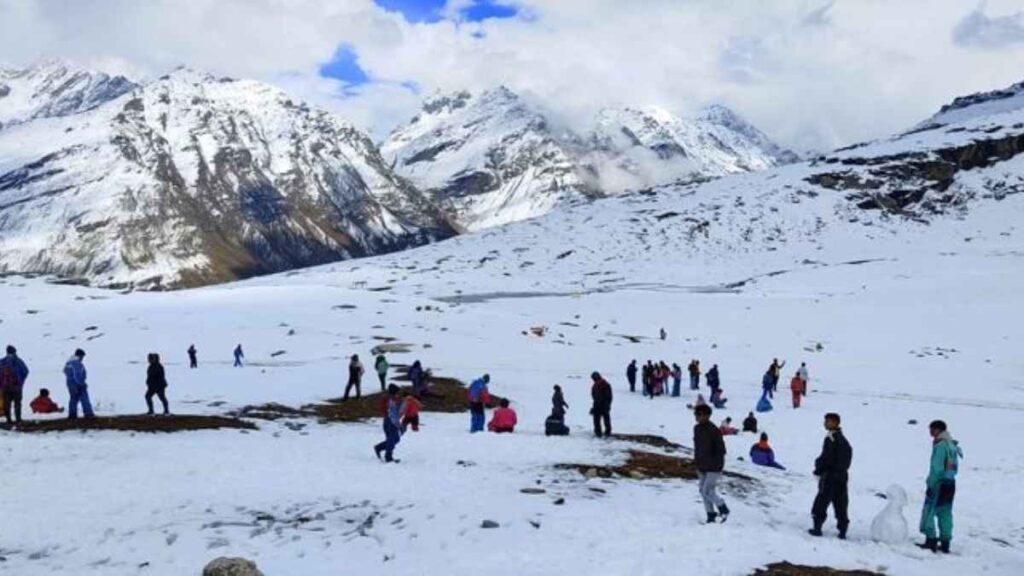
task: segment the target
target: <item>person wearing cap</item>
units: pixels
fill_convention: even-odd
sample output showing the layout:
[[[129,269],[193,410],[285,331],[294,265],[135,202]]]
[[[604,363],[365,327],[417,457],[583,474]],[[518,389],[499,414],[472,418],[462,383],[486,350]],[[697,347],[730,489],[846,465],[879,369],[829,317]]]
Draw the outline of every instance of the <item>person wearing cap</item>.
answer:
[[[470,433],[483,432],[486,419],[485,414],[486,406],[490,400],[488,385],[490,381],[490,374],[484,374],[483,376],[473,381],[468,389],[469,403],[471,415],[471,424]]]
[[[926,493],[919,530],[927,537],[925,543],[917,546],[936,552],[949,553],[953,527],[952,509],[956,486],[955,480],[963,453],[957,441],[952,438],[944,421],[936,420],[929,424],[929,433],[932,438],[932,447],[929,471],[926,481]],[[936,535],[936,523],[939,528]]]
[[[86,379],[87,373],[83,361],[86,353],[81,349],[77,349],[74,354],[66,363],[64,367],[64,372],[70,396],[68,410],[68,419],[74,419],[78,418],[78,405],[81,404],[83,413],[86,418],[91,418],[95,417],[89,397]]]
[[[590,411],[593,418],[595,436],[600,437],[609,437],[611,434],[611,424],[610,413],[613,397],[611,385],[596,371],[591,374],[592,382],[592,407]]]
[[[29,373],[28,367],[18,356],[14,346],[8,345],[6,349],[6,356],[0,360],[0,389],[3,395],[3,412],[8,425],[12,424],[12,410],[17,423],[21,423],[21,414],[23,387]]]

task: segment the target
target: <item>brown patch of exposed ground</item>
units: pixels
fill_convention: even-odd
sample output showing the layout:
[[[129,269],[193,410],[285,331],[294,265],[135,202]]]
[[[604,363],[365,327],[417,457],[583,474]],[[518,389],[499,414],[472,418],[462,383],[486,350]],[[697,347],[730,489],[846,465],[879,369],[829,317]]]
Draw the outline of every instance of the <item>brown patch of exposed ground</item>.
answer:
[[[682,445],[672,442],[661,436],[651,435],[627,434],[612,434],[611,438],[617,440],[642,444],[671,451],[682,450],[686,450]]]
[[[756,570],[751,576],[884,576],[880,573],[862,570],[845,570],[823,567],[797,565],[786,562],[778,562]]]
[[[625,464],[617,466],[608,466],[588,464],[558,464],[555,468],[563,470],[574,470],[588,477],[601,477],[605,478],[618,477],[633,479],[645,479],[649,478],[695,480],[698,476],[698,471],[692,459],[635,450],[628,450],[629,456]],[[737,473],[725,472],[726,476],[752,482],[752,478]]]
[[[351,396],[347,401],[340,398],[329,399],[325,403],[305,405],[298,409],[278,404],[268,404],[256,406],[247,406],[232,414],[239,417],[272,420],[287,418],[315,417],[325,422],[353,422],[382,417],[385,394],[377,391],[357,398]],[[423,412],[452,413],[468,412],[469,408],[466,388],[462,382],[454,378],[431,376],[429,380],[429,390],[432,396],[421,398]],[[396,366],[399,375],[391,380],[400,382],[410,381],[405,374],[407,366]],[[378,385],[375,375],[373,379],[364,378],[364,388],[370,386],[374,387]],[[491,394],[490,408],[498,405],[502,398]],[[411,387],[405,386],[401,390],[412,392]]]
[[[81,430],[106,430],[144,432],[170,432],[217,429],[257,429],[254,424],[232,417],[197,415],[127,415],[105,417],[89,418],[24,421],[13,429],[20,432],[51,432]]]

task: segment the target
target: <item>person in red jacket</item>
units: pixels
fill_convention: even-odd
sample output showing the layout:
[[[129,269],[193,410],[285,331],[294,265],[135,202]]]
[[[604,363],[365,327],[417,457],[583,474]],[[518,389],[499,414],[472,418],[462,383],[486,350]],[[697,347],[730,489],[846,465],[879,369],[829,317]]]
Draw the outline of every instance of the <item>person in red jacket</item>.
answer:
[[[799,408],[801,405],[801,398],[806,392],[806,383],[798,371],[791,380],[792,403],[794,408]]]
[[[39,396],[32,400],[30,404],[30,407],[33,413],[43,414],[63,412],[65,408],[58,406],[50,397],[49,389],[43,388],[40,391]]]
[[[514,428],[517,423],[517,416],[515,411],[509,407],[509,403],[508,399],[502,399],[498,408],[494,410],[491,420],[488,425],[488,430],[497,433],[514,432]]]
[[[401,415],[401,425],[403,433],[410,427],[415,433],[419,428],[419,414],[422,408],[420,401],[409,391],[403,392],[403,401],[400,409]]]

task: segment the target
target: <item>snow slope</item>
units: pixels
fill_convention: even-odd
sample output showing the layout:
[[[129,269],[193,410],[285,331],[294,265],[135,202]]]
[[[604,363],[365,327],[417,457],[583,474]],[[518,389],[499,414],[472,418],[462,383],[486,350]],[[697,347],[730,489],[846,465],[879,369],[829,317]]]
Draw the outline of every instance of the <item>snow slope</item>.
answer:
[[[512,398],[522,426],[514,435],[469,434],[467,414],[425,414],[423,430],[403,436],[397,466],[377,463],[369,447],[382,437],[379,424],[260,423],[258,432],[218,431],[157,435],[90,432],[31,435],[0,431],[6,504],[0,554],[11,574],[192,574],[215,555],[250,556],[269,574],[577,574],[668,574],[685,568],[701,574],[745,575],[776,560],[907,575],[1017,574],[1024,563],[1024,535],[1015,503],[1023,497],[1024,450],[1013,432],[1024,426],[1022,272],[1020,158],[965,154],[973,168],[943,158],[944,151],[1006,138],[1018,112],[962,128],[914,134],[767,173],[733,176],[699,186],[668,187],[553,212],[543,217],[398,253],[195,290],[123,294],[12,277],[0,279],[0,328],[33,369],[27,388],[50,387],[64,403],[60,366],[75,346],[86,348],[92,394],[102,413],[141,412],[145,353],[160,352],[166,360],[173,411],[217,414],[265,400],[297,405],[339,395],[348,358],[392,337],[410,345],[410,353],[390,355],[393,363],[421,359],[438,373],[467,380],[489,371],[494,392]],[[620,433],[658,434],[690,446],[692,419],[684,405],[694,397],[646,399],[628,392],[622,372],[630,358],[719,364],[728,407],[713,417],[741,419],[757,400],[761,375],[773,356],[787,361],[783,376],[807,361],[812,382],[804,407],[794,411],[781,396],[772,412],[758,416],[786,472],[753,467],[745,460],[753,435],[727,438],[727,469],[752,476],[757,484],[727,483],[724,493],[733,512],[727,524],[704,526],[695,482],[671,480],[591,479],[553,467],[559,463],[619,464],[632,444],[590,437],[588,374],[599,369],[614,385],[613,426]],[[952,556],[934,556],[906,542],[888,546],[869,541],[870,521],[885,503],[877,496],[895,482],[911,496],[907,516],[913,532],[922,500],[930,446],[925,423],[942,417],[965,451],[958,483]],[[810,469],[822,442],[821,416],[837,410],[853,447],[850,540],[806,535],[816,482]],[[901,207],[858,208],[859,192],[815,185],[823,173],[870,179],[876,170],[920,166],[923,161],[951,166],[939,189]],[[540,433],[555,383],[565,388],[572,436],[545,439]],[[231,369],[230,350],[241,341],[251,364]],[[199,350],[200,369],[184,368],[185,350],[193,341]],[[888,151],[901,141],[914,151],[901,159]],[[532,326],[548,326],[544,338],[529,334]],[[523,494],[524,487],[544,487],[542,495]],[[482,520],[497,521],[499,529],[480,529]],[[952,190],[962,201],[941,201]]]
[[[371,141],[354,127],[325,112],[292,101],[280,90],[258,82],[220,78],[183,68],[123,94],[111,89],[87,91],[65,104],[67,94],[57,89],[40,96],[26,79],[89,78],[73,85],[103,86],[102,76],[73,71],[57,72],[48,67],[5,75],[18,81],[0,102],[0,111],[25,119],[0,129],[0,270],[56,273],[85,277],[100,285],[132,285],[157,288],[197,285],[398,249],[454,234],[448,220],[414,189],[388,169]]]

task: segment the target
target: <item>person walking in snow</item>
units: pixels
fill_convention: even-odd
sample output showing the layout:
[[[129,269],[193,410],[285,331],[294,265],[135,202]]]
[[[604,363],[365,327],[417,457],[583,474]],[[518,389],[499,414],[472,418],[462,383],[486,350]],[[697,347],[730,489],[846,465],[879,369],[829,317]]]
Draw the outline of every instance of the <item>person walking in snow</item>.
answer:
[[[806,381],[802,379],[798,371],[791,380],[791,389],[793,409],[800,408],[801,404],[801,400],[806,391],[805,387],[806,385]]]
[[[706,511],[708,524],[714,523],[719,517],[723,523],[728,518],[729,510],[725,502],[717,493],[717,485],[723,473],[726,449],[722,434],[718,427],[711,423],[712,408],[706,404],[699,404],[694,409],[696,424],[694,428],[694,463],[698,470],[699,489]]]
[[[82,349],[76,349],[75,353],[66,363],[63,369],[70,397],[68,408],[68,419],[78,419],[78,406],[81,404],[84,417],[90,419],[95,417],[88,394],[87,377],[87,372],[83,361],[86,354]]]
[[[769,443],[767,433],[762,432],[759,441],[751,446],[749,454],[752,464],[785,470],[786,468],[775,460],[775,454]]]
[[[400,415],[401,411],[398,395],[399,387],[393,384],[388,387],[386,401],[384,409],[383,429],[385,434],[385,440],[374,446],[374,450],[378,459],[382,458],[380,453],[384,452],[384,461],[388,463],[393,462],[400,462],[392,457],[394,449],[400,441],[401,431]]]
[[[673,380],[672,393],[671,392],[672,397],[679,397],[681,393],[682,368],[676,363],[672,364],[671,376]]]
[[[591,394],[592,398],[592,407],[590,411],[593,419],[595,437],[609,437],[611,434],[611,421],[610,414],[613,398],[612,386],[596,371],[591,374],[592,382]]]
[[[660,327],[659,335],[661,340],[666,340],[667,336],[667,334],[666,330],[662,327],[661,329]]]
[[[197,352],[196,348],[194,344],[190,344],[190,345],[187,351],[189,362],[190,369],[195,369],[198,367],[197,356]]]
[[[823,525],[827,516],[828,506],[832,506],[836,519],[840,539],[845,539],[849,523],[847,511],[848,505],[848,473],[852,460],[852,448],[842,432],[839,415],[835,413],[827,413],[824,419],[824,425],[827,432],[821,452],[814,464],[814,474],[818,479],[818,491],[812,507],[813,528],[808,531],[812,536],[821,536]]]
[[[797,374],[803,382],[803,396],[805,396],[808,388],[809,382],[809,372],[805,362],[802,362],[798,369]]]
[[[939,550],[944,553],[949,553],[953,527],[952,507],[956,488],[955,480],[963,453],[957,441],[952,438],[944,421],[936,420],[929,424],[929,433],[932,438],[932,447],[929,470],[926,480],[926,494],[921,517],[920,530],[926,539],[919,547],[935,552]],[[939,529],[936,534],[936,523]]]
[[[410,426],[415,433],[419,430],[419,415],[422,409],[422,405],[416,397],[407,390],[403,394],[403,399],[400,407],[401,423],[401,428],[404,435],[407,428]]]
[[[553,390],[554,390],[552,398],[552,414],[554,414],[564,418],[565,413],[569,406],[565,401],[562,389],[559,385],[554,385]]]
[[[351,358],[348,368],[348,380],[342,400],[344,401],[348,400],[352,388],[355,388],[355,398],[361,398],[361,379],[365,370],[359,359],[358,355],[354,354]]]
[[[233,352],[234,358],[234,367],[242,367],[243,365],[244,354],[242,349],[242,345],[238,344]]]
[[[7,345],[6,350],[6,356],[0,359],[0,390],[3,396],[3,411],[7,425],[12,425],[12,411],[14,415],[14,422],[21,423],[22,402],[24,385],[29,373],[29,369],[22,359],[18,357],[16,349],[13,345]]]
[[[699,390],[699,381],[701,373],[700,370],[699,361],[695,359],[692,359],[688,366],[688,372],[690,380],[690,390]]]
[[[148,408],[147,415],[154,415],[153,395],[157,395],[163,407],[163,415],[169,414],[168,402],[165,393],[168,384],[165,376],[165,372],[164,368],[160,362],[159,355],[155,353],[150,353],[147,358],[148,362],[146,382],[147,390],[145,396],[145,400]]]
[[[705,376],[707,385],[712,391],[720,387],[720,381],[719,372],[717,364],[714,364],[711,369],[707,372]]]
[[[626,372],[627,380],[629,384],[630,390],[631,393],[635,392],[636,379],[637,373],[637,368],[636,361],[634,358],[627,367]]]
[[[473,381],[468,390],[469,403],[471,416],[471,423],[470,432],[474,433],[483,431],[486,418],[485,412],[486,406],[490,401],[490,397],[488,385],[490,381],[490,374],[484,374],[483,376]]]
[[[764,374],[762,380],[762,386],[763,396],[772,399],[774,390],[776,385],[771,369],[769,369]]]
[[[380,388],[383,393],[386,389],[386,381],[389,364],[386,358],[383,354],[379,354],[375,360],[375,369],[379,378]]]

